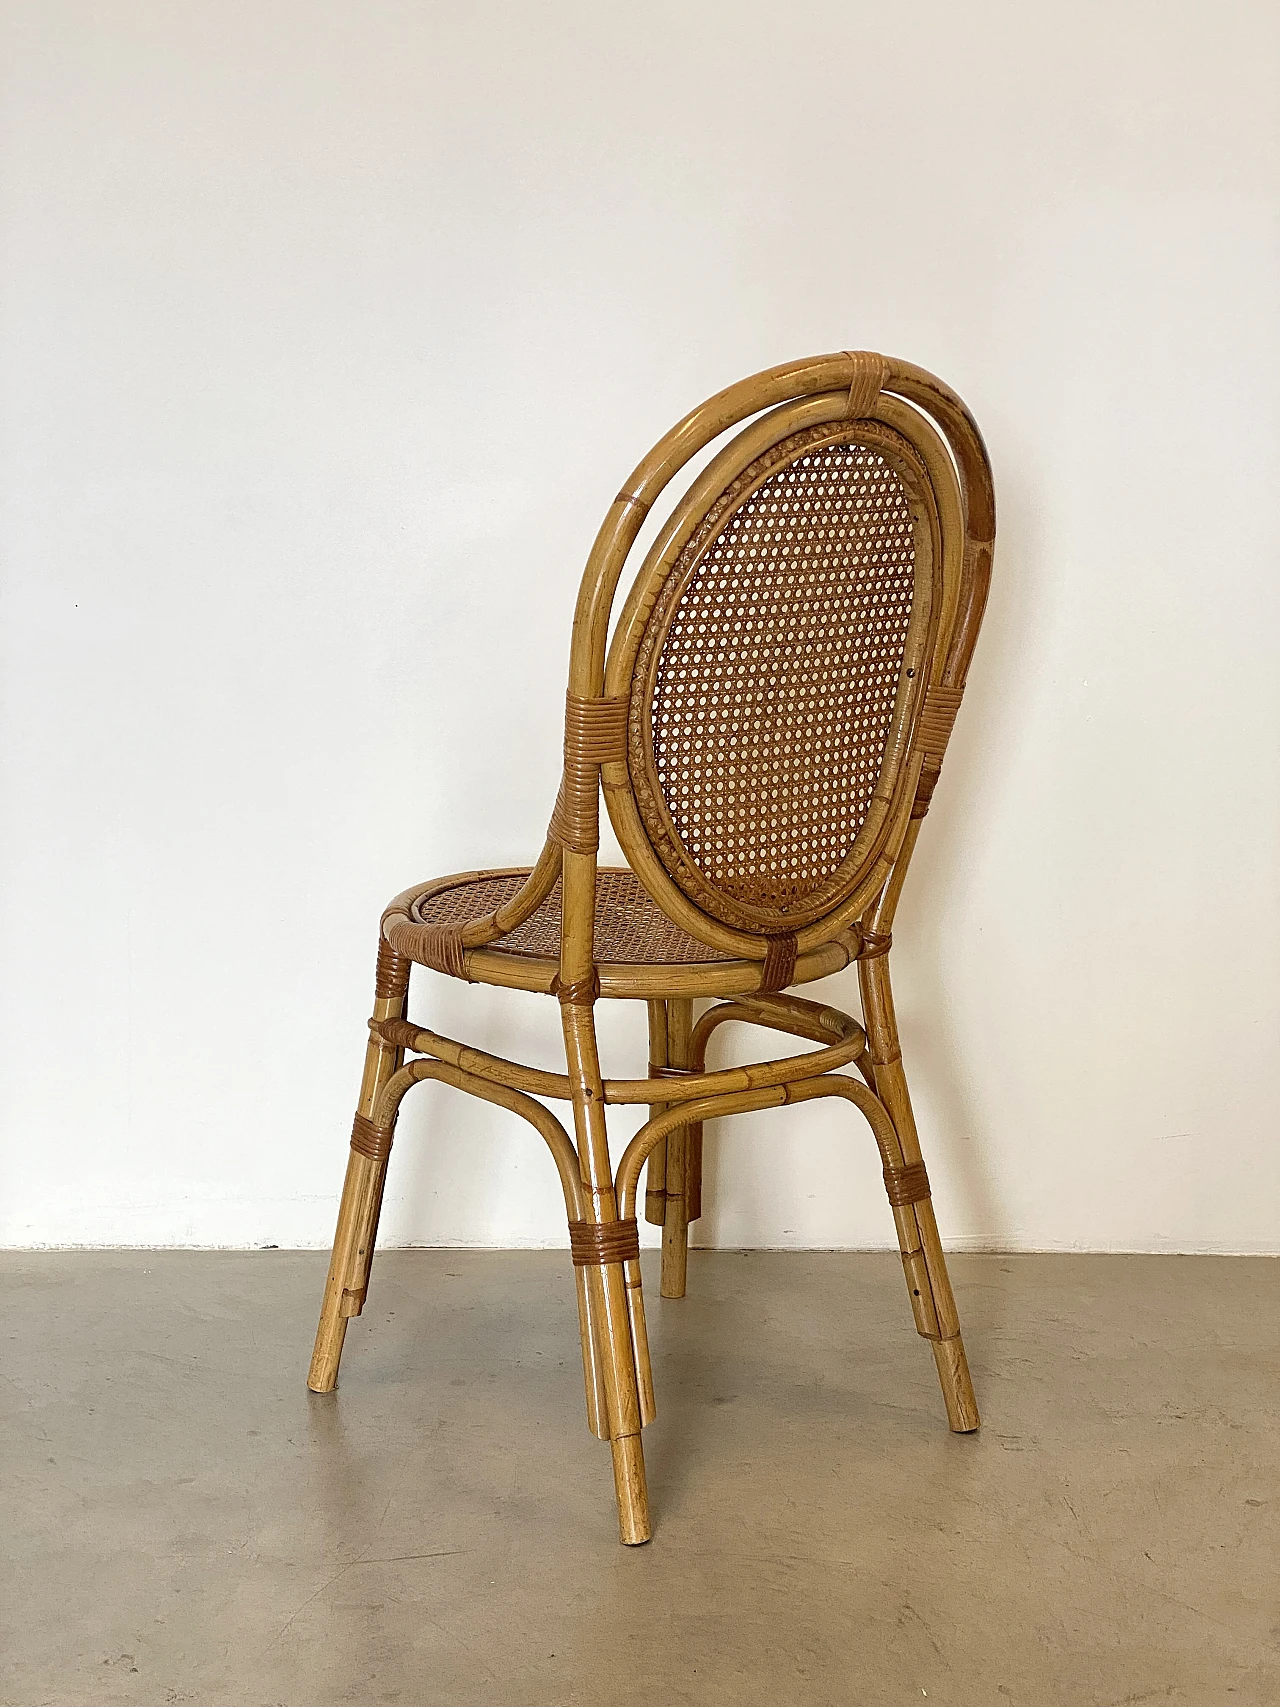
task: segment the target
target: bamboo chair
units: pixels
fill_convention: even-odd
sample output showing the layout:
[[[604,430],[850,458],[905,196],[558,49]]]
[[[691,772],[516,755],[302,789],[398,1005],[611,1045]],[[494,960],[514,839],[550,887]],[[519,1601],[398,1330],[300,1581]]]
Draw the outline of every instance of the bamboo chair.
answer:
[[[522,1115],[545,1139],[561,1176],[576,1283],[589,1428],[611,1446],[622,1542],[651,1536],[640,1430],[656,1415],[642,1297],[636,1213],[640,1171],[647,1161],[645,1216],[662,1227],[661,1296],[684,1295],[688,1226],[701,1213],[701,1134],[706,1119],[834,1095],[862,1112],[879,1149],[917,1331],[932,1344],[951,1429],[971,1432],[979,1420],[902,1065],[888,970],[893,916],[961,698],[987,592],[995,527],[991,475],[982,440],[963,402],[927,371],[873,353],[844,352],[776,367],[729,387],[685,417],[641,462],[607,512],[581,582],[572,632],[562,782],[544,847],[533,867],[461,873],[406,890],[383,913],[364,1077],[309,1379],[316,1393],[334,1389],[347,1321],[362,1312],[399,1103],[414,1083],[438,1080]],[[559,998],[567,1072],[539,1071],[440,1036],[405,1017],[410,967]],[[593,1012],[598,998],[646,1001],[651,1064],[644,1079],[603,1079]],[[661,525],[609,636],[610,610],[628,554],[655,501],[689,459],[736,428]],[[818,1048],[732,1070],[705,1069],[711,1034],[729,1020],[797,1036]],[[856,961],[864,1021],[784,991],[842,969]],[[650,1116],[613,1169],[606,1138],[607,1105],[647,1104]],[[600,787],[629,870],[597,868]],[[543,1104],[541,1097],[571,1104],[575,1139]],[[694,1022],[694,999],[715,1003]]]

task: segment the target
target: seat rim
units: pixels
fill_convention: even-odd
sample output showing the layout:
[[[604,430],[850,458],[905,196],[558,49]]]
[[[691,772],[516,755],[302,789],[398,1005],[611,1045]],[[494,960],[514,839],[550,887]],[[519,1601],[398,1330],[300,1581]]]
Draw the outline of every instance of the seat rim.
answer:
[[[762,961],[742,958],[722,958],[700,962],[646,962],[597,960],[601,998],[658,1000],[686,997],[718,997],[757,993],[764,978]],[[554,995],[560,969],[559,958],[497,948],[492,944],[465,950],[466,982]],[[395,951],[419,965],[427,965],[410,941],[388,933],[387,926],[392,914],[413,916],[416,905],[434,893],[488,879],[529,876],[532,865],[457,872],[414,885],[395,896],[383,912],[382,935]],[[857,944],[838,938],[799,955],[788,987],[811,982],[844,969],[856,956]],[[600,866],[600,872],[632,876],[644,890],[641,880],[630,866]]]

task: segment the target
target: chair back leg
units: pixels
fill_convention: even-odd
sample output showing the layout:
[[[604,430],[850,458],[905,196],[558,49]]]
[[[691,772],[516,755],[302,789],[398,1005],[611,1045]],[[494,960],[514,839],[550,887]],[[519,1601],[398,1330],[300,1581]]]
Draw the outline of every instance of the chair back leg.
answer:
[[[666,1139],[655,1146],[646,1163],[645,1220],[660,1227],[664,1225],[666,1209]],[[648,1001],[649,1062],[649,1077],[653,1076],[668,1067],[667,1001],[659,999]],[[665,1111],[666,1103],[648,1104],[651,1119]]]
[[[690,1220],[691,1144],[691,1127],[680,1127],[666,1138],[666,1178],[662,1244],[660,1294],[664,1299],[685,1297],[687,1281],[688,1228]],[[685,998],[667,1000],[667,1066],[686,1070],[691,1066],[692,1000]]]

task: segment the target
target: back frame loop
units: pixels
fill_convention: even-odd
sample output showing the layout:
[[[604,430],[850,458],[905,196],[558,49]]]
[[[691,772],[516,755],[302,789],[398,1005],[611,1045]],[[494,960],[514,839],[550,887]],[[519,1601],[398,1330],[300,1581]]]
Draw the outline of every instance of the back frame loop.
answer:
[[[924,474],[932,520],[933,582],[926,655],[894,715],[891,775],[877,791],[856,863],[830,907],[793,930],[799,955],[834,941],[853,942],[858,922],[884,889],[900,856],[914,848],[913,820],[922,816],[938,777],[945,740],[959,703],[988,590],[995,519],[989,462],[976,424],[957,394],[925,369],[871,352],[846,351],[768,369],[715,395],[675,425],[633,471],[603,521],[583,575],[575,612],[568,687],[575,699],[629,701],[627,757],[601,758],[599,773],[611,822],[628,862],[657,905],[680,927],[719,952],[764,962],[769,951],[767,922],[716,917],[672,879],[638,804],[635,775],[636,707],[633,692],[636,656],[662,588],[708,511],[749,464],[791,434],[818,427],[853,429],[851,437],[897,435]],[[565,915],[579,920],[564,972],[575,978],[589,953],[595,861],[583,835],[566,836],[557,850],[563,858]],[[622,604],[610,639],[610,619],[620,579],[645,519],[672,480],[698,453],[727,438],[662,524]]]
[[[796,406],[779,409],[733,442],[672,513],[679,525],[667,549],[654,548],[636,578],[638,620],[616,634],[609,664],[630,662],[628,791],[605,796],[629,859],[655,856],[673,885],[702,914],[760,939],[813,927],[854,894],[890,828],[901,768],[923,696],[942,602],[940,523],[927,471],[907,439],[878,420],[849,421],[824,400],[828,421],[792,430]],[[862,797],[863,810],[852,846],[836,851],[833,819],[840,789]],[[781,759],[786,799],[770,817],[760,810],[761,780]],[[783,736],[762,712],[761,691],[784,711],[779,675],[790,685],[791,732]],[[886,539],[897,570],[875,582],[857,567],[865,550],[878,552]],[[677,818],[670,791],[673,774],[703,845],[701,860]],[[767,839],[773,844],[775,876],[765,878],[749,851]],[[860,716],[850,715],[855,696],[871,695],[878,724],[865,751],[872,702],[863,697]],[[817,554],[804,555],[805,534],[824,536]],[[747,458],[708,505],[708,491]],[[809,873],[805,883],[779,875],[779,867]],[[664,677],[673,649],[678,659],[668,687]],[[778,625],[791,644],[773,645]],[[884,670],[896,636],[899,657]],[[707,853],[729,879],[707,869]]]

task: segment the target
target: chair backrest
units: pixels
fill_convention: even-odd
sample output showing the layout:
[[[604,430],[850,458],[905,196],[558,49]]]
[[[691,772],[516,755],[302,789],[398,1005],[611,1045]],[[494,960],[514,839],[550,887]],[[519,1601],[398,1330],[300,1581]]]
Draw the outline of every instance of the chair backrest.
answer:
[[[783,963],[849,929],[885,884],[914,815],[926,809],[956,709],[985,600],[994,528],[989,469],[977,429],[956,396],[920,369],[864,352],[846,352],[758,374],[712,399],[674,428],[634,472],[602,527],[580,593],[571,664],[569,738],[602,762],[606,805],[628,861],[664,913],[707,945],[733,953]],[[734,427],[740,427],[672,509],[636,575],[605,652],[610,607],[628,553],[657,496],[689,458]]]

